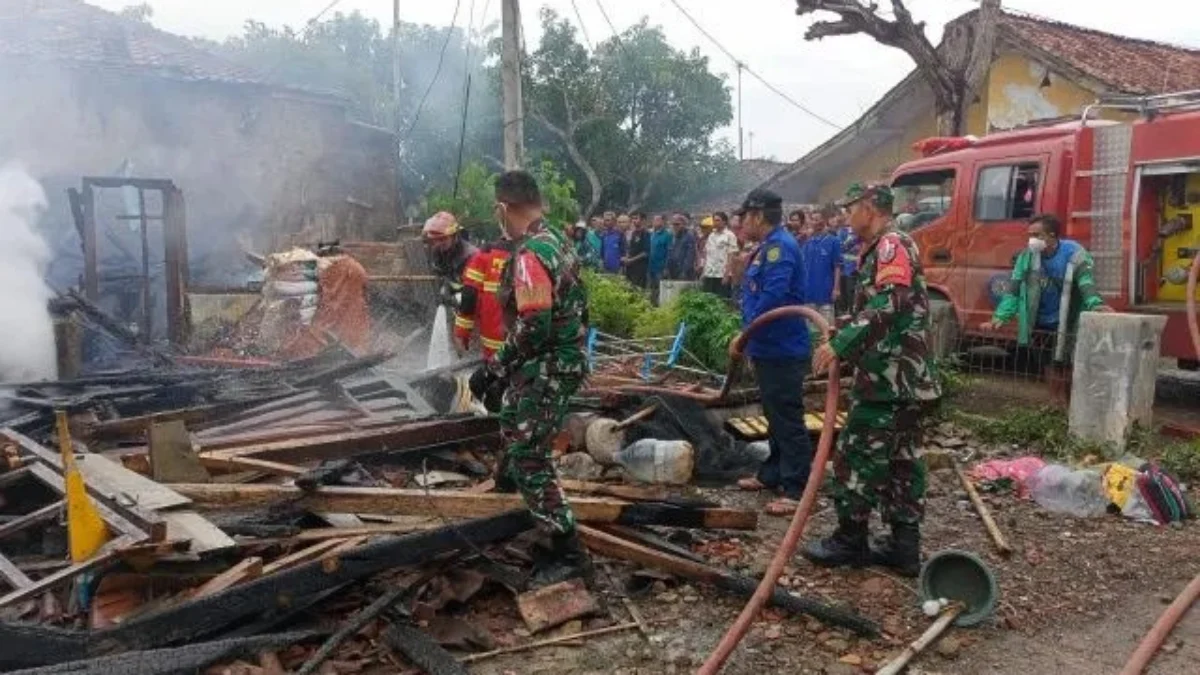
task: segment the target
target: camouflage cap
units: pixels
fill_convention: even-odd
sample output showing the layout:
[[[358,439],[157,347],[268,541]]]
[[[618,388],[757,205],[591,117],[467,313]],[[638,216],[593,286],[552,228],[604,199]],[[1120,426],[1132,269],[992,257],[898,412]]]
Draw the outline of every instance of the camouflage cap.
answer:
[[[841,207],[847,207],[860,201],[870,198],[875,206],[881,210],[891,211],[894,201],[894,195],[890,186],[883,184],[873,184],[854,183],[847,190],[844,198],[836,204]]]

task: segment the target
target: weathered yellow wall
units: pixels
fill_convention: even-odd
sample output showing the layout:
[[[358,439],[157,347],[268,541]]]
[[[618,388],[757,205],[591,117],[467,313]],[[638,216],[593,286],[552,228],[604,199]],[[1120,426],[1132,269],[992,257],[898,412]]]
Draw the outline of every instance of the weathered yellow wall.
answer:
[[[987,84],[988,112],[987,117],[988,129],[992,131],[1009,129],[1037,121],[1081,114],[1084,108],[1096,100],[1098,94],[1051,70],[1045,65],[1013,52],[1000,55],[992,64]],[[1049,86],[1042,86],[1048,76]]]
[[[1081,114],[1084,108],[1096,100],[1098,94],[1053,71],[1049,72],[1049,86],[1041,86],[1047,73],[1046,66],[1017,53],[1003,53],[994,61],[985,87],[968,112],[966,129],[968,134],[979,135],[1020,126],[1037,121]],[[919,119],[899,140],[879,145],[874,151],[855,162],[850,168],[820,187],[819,193],[822,201],[828,201],[841,196],[846,186],[853,182],[885,179],[897,165],[918,157],[910,148],[918,140],[936,135],[936,123],[931,102],[928,114]],[[1119,120],[1129,116],[1106,113],[1102,117]]]

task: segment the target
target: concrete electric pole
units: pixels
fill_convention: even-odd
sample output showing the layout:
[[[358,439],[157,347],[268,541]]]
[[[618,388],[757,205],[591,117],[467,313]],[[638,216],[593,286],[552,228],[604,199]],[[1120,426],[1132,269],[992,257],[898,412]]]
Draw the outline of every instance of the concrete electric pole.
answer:
[[[510,170],[522,167],[524,158],[523,107],[521,84],[521,26],[519,0],[502,0],[502,45],[501,62],[503,117],[504,123],[503,136],[505,168]]]

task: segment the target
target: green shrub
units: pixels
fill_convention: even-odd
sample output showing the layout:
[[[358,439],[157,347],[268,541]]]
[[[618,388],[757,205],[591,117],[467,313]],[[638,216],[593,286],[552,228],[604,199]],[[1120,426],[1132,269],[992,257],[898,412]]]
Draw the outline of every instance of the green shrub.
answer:
[[[677,301],[658,307],[653,307],[636,318],[633,331],[633,337],[641,339],[673,335],[677,332],[680,321]]]
[[[604,275],[591,270],[584,270],[584,281],[588,295],[588,309],[590,326],[610,335],[625,338],[632,337],[635,324],[639,319],[653,308],[642,290],[631,284],[624,278],[613,275]]]
[[[696,291],[690,291],[683,294],[678,300],[679,310],[679,320],[687,325],[685,346],[706,368],[718,372],[725,372],[728,366],[728,353],[729,343],[741,332],[741,318],[724,299],[712,294]]]
[[[1196,482],[1200,480],[1200,441],[1193,441],[1189,442],[1179,441],[1166,444],[1158,453],[1156,458],[1162,468],[1180,480],[1194,486]]]

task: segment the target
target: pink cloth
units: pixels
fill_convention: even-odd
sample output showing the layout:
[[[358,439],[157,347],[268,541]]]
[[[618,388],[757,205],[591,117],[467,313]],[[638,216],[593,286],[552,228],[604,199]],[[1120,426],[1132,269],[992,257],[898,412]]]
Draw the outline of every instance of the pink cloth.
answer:
[[[982,462],[971,469],[970,476],[976,482],[988,482],[1011,478],[1017,486],[1018,495],[1023,497],[1028,496],[1029,489],[1028,482],[1030,478],[1037,474],[1040,469],[1046,466],[1046,462],[1039,457],[1023,457],[1009,460],[999,459]]]

